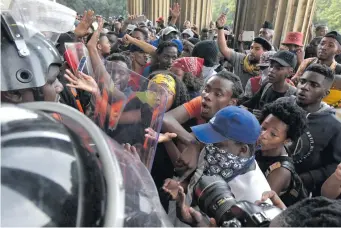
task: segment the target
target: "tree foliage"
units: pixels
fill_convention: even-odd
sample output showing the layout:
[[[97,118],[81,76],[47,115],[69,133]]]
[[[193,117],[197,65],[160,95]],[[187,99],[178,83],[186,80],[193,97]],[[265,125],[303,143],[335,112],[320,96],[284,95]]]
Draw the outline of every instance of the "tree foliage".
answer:
[[[57,2],[67,6],[73,9],[79,13],[82,14],[84,11],[89,9],[94,10],[96,15],[101,15],[105,17],[113,16],[126,15],[126,8],[127,0],[57,0]]]
[[[317,0],[317,5],[314,19],[314,23],[315,25],[319,25],[324,24],[328,26],[330,31],[335,30],[341,32],[341,0]]]

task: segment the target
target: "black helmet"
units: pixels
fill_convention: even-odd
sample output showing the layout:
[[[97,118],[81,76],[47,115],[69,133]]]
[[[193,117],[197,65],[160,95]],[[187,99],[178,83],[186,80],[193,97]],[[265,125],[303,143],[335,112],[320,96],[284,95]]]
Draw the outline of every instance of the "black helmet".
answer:
[[[10,11],[3,11],[1,15],[1,91],[8,91],[32,88],[38,88],[45,85],[49,77],[54,76],[59,73],[59,69],[62,64],[62,59],[54,45],[41,33],[28,26],[21,23],[17,23],[13,18]]]
[[[170,225],[159,201],[156,188],[148,171],[141,162],[136,160],[119,145],[111,140],[87,117],[72,108],[62,104],[45,102],[34,102],[17,105],[2,105],[0,112],[1,130],[1,222],[2,226],[94,226],[136,226],[166,226]],[[43,106],[44,111],[40,111]]]

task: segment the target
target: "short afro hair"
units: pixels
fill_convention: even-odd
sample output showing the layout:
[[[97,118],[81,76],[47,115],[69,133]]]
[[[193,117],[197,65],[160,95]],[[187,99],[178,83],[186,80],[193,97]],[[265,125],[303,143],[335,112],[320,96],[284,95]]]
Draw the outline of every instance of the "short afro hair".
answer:
[[[158,46],[158,48],[156,50],[156,54],[159,55],[163,52],[165,48],[171,47],[175,47],[178,51],[178,47],[174,42],[168,41],[164,41],[166,42],[161,42]],[[180,54],[179,52],[178,55]]]
[[[292,102],[288,99],[280,99],[266,105],[265,105],[262,111],[262,117],[259,122],[261,123],[271,114],[279,119],[283,122],[288,126],[287,134],[287,138],[289,138],[293,141],[296,141],[302,135],[304,131],[307,126],[307,123],[304,110],[302,109],[296,104]]]
[[[234,73],[227,71],[224,70],[219,72],[215,75],[212,76],[217,76],[230,81],[233,83],[232,89],[233,95],[232,93],[232,98],[239,98],[243,93],[243,88],[240,80],[238,76],[237,77]]]
[[[341,200],[334,200],[328,199],[324,197],[316,197],[314,198],[308,198],[301,201],[289,207],[275,218],[272,225],[280,227],[341,227]]]
[[[141,32],[143,34],[144,38],[144,40],[148,40],[149,35],[148,35],[147,31],[141,28],[136,28],[132,31],[135,32]]]
[[[130,71],[132,68],[132,64],[131,59],[127,56],[122,54],[116,53],[114,53],[110,55],[107,59],[109,61],[120,61],[126,63],[127,66]]]
[[[314,63],[314,64],[309,65],[305,70],[304,72],[314,72],[322,75],[326,77],[324,78],[329,81],[333,82],[335,78],[335,76],[333,72],[330,67],[327,67],[329,66]]]

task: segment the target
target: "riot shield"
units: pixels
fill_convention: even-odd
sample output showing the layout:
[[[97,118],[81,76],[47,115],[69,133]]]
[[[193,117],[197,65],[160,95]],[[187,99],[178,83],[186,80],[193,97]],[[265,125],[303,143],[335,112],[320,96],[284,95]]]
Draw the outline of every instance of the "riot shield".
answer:
[[[96,126],[92,121],[76,110],[66,105],[56,103],[40,102],[33,102],[19,105],[27,109],[49,113],[58,121],[70,130],[71,133],[78,138],[82,152],[91,155],[95,155],[103,168],[103,174],[107,187],[107,192],[108,196],[105,202],[103,202],[103,207],[104,226],[146,227],[171,227],[172,225],[159,200],[158,192],[149,171],[141,161],[129,151],[124,150],[122,146],[113,140]]]
[[[86,115],[91,119],[110,137],[120,144],[128,143],[136,147],[142,162],[151,170],[158,137],[161,127],[164,112],[165,112],[167,101],[167,92],[163,87],[130,70],[125,62],[123,56],[113,57],[113,61],[101,60],[101,66],[90,66],[93,62],[83,44],[77,43],[65,43],[66,51],[64,57],[77,77],[73,83],[76,88],[80,88],[78,84],[83,83],[88,91],[92,93],[91,101],[87,108]],[[153,138],[146,136],[146,129],[153,133]]]
[[[94,76],[99,88],[97,96],[92,96],[93,112],[89,115],[102,130],[110,137],[120,144],[128,143],[136,147],[142,162],[151,170],[154,158],[158,135],[161,128],[163,116],[166,108],[167,100],[167,91],[161,86],[128,69],[126,64],[121,61],[104,61],[106,72],[95,71]],[[146,138],[146,129],[151,129],[154,133],[154,139]]]

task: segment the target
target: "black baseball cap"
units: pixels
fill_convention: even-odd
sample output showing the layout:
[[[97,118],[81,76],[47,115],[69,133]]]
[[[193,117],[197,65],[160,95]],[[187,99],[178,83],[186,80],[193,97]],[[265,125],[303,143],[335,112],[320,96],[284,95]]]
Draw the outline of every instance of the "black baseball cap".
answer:
[[[338,41],[338,42],[341,46],[341,35],[336,31],[332,31],[328,33],[323,37],[329,37],[333,38]]]
[[[264,49],[268,51],[271,51],[272,50],[272,46],[268,41],[263,38],[259,37],[257,37],[252,40],[256,43],[260,44],[263,48]]]
[[[286,51],[279,51],[270,58],[270,60],[278,62],[281,65],[285,67],[292,67],[294,70],[297,64],[297,57],[294,53],[284,50]]]

